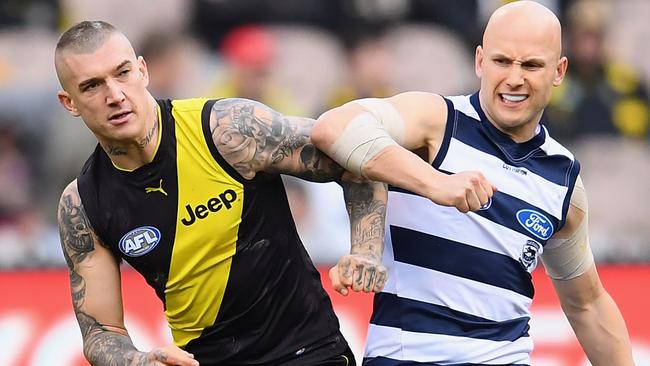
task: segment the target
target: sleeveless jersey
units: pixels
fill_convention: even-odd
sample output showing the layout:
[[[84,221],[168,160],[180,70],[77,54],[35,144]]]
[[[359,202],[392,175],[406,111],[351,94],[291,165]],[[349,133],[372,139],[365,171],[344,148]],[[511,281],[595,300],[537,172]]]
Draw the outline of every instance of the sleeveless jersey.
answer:
[[[116,256],[125,260],[143,276],[162,301],[175,344],[196,355],[202,365],[299,364],[306,362],[298,357],[312,346],[327,343],[324,352],[332,356],[342,353],[348,345],[338,332],[339,326],[328,297],[322,287],[319,274],[307,254],[298,236],[280,176],[260,173],[251,181],[244,179],[221,156],[213,143],[209,126],[209,117],[214,100],[190,99],[186,100],[159,100],[159,144],[152,162],[132,171],[117,170],[99,144],[87,161],[78,179],[79,194],[92,226],[102,241]]]
[[[364,362],[369,365],[529,365],[533,344],[529,334],[530,307],[534,292],[530,274],[534,268],[547,240],[564,225],[573,188],[579,172],[579,164],[572,154],[549,136],[545,127],[541,124],[535,137],[525,143],[516,143],[490,123],[482,111],[477,94],[446,98],[448,113],[444,139],[432,166],[447,174],[471,170],[481,171],[498,189],[490,201],[478,211],[464,214],[451,207],[443,207],[413,193],[390,187],[387,211],[386,236],[383,262],[390,272],[384,291],[375,296]]]

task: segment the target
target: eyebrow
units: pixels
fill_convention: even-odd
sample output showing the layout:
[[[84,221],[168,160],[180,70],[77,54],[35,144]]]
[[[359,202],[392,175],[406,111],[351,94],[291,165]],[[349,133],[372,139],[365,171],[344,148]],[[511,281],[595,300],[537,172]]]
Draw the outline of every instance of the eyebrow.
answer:
[[[532,64],[539,65],[545,65],[546,63],[547,62],[543,59],[538,57],[530,57],[532,58],[522,60],[521,63],[523,65],[528,65]],[[493,55],[491,58],[494,59],[500,59],[498,58],[506,59],[510,61],[514,60],[510,57],[505,55],[505,54],[498,53]]]
[[[101,79],[99,78],[91,78],[85,80],[78,84],[78,86],[79,90],[83,91],[85,87],[93,83],[95,83],[101,81]],[[114,70],[117,71],[121,69],[125,66],[131,64],[131,60],[125,60],[119,64]]]

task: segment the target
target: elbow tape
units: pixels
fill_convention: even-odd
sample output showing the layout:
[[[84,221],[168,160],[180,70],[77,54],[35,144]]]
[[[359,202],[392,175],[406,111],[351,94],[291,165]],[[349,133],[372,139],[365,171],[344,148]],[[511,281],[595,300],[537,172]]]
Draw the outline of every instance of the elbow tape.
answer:
[[[387,147],[396,146],[403,141],[405,133],[405,127],[403,119],[395,107],[383,100],[375,98],[367,98],[350,102],[360,104],[365,110],[350,121],[341,135],[332,145],[330,155],[347,170],[359,176],[362,175],[363,166]]]

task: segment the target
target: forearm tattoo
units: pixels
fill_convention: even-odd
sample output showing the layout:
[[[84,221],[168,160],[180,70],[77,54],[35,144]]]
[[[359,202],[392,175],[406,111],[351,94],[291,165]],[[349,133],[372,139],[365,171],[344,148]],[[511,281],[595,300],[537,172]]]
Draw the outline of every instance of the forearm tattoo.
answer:
[[[65,259],[69,268],[71,293],[73,308],[80,328],[84,343],[84,353],[92,365],[148,365],[146,354],[140,353],[133,345],[129,337],[115,332],[109,331],[92,316],[83,311],[83,307],[86,297],[86,283],[83,277],[77,271],[77,266],[85,260],[91,257],[95,248],[95,242],[88,219],[77,195],[69,194],[64,194],[60,201],[58,218],[61,243]]]
[[[309,137],[315,121],[307,118],[286,117],[258,102],[242,99],[225,99],[216,102],[213,107],[210,119],[211,135],[218,150],[225,160],[237,170],[244,177],[250,179],[259,171],[290,174],[313,181],[331,181],[339,178],[343,170],[325,155],[314,147]]]
[[[346,205],[350,220],[351,228],[351,254],[368,254],[380,259],[382,254],[385,218],[386,207],[386,203],[384,199],[377,198],[375,194],[375,190],[386,190],[385,186],[381,183],[371,182],[359,182],[343,181],[342,183]]]

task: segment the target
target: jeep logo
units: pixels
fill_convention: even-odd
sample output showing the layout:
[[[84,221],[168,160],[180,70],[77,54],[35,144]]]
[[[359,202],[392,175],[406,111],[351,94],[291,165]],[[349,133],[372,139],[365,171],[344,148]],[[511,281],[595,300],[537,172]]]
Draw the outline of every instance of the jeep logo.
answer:
[[[185,206],[187,211],[188,217],[182,218],[181,221],[185,226],[190,226],[198,219],[204,219],[212,212],[217,212],[223,207],[229,210],[232,206],[231,204],[237,199],[237,195],[235,191],[231,189],[228,189],[217,196],[209,199],[206,204],[200,204],[193,208],[189,204]]]
[[[119,243],[119,248],[121,252],[130,257],[139,257],[153,250],[160,241],[161,235],[160,231],[156,228],[152,226],[143,226],[132,230],[122,237]]]
[[[553,235],[554,229],[550,220],[542,214],[536,211],[528,209],[522,209],[517,212],[516,217],[520,224],[529,232],[538,238],[544,240],[549,239]]]

